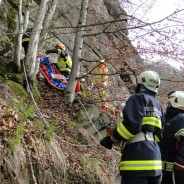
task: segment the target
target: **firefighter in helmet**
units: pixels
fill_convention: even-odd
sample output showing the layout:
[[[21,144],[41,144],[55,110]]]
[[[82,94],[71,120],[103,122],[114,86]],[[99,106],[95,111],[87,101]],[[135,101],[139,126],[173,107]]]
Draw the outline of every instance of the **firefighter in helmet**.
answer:
[[[184,182],[184,91],[173,91],[168,94],[168,103],[165,116],[165,123],[163,131],[163,138],[159,143],[161,151],[163,167],[163,171],[162,184],[183,184]]]
[[[123,120],[117,127],[107,133],[109,134],[101,140],[100,144],[108,149],[112,149],[113,143],[122,143],[122,156],[120,164],[120,171],[122,178],[121,184],[160,184],[161,180],[162,170],[162,164],[160,151],[159,147],[157,143],[161,137],[161,132],[163,117],[163,112],[162,108],[160,104],[155,97],[158,91],[160,84],[160,79],[158,74],[154,71],[143,71],[137,78],[137,85],[135,90],[135,94],[130,97],[129,98],[123,110]]]
[[[58,55],[58,61],[56,65],[59,70],[61,73],[62,74],[64,75],[66,79],[68,79],[71,71],[72,66],[72,62],[71,58],[68,53],[67,53],[65,49],[65,45],[62,43],[58,43],[57,45],[56,43],[55,49],[49,50],[46,51],[46,54],[53,53],[59,54]]]
[[[103,101],[102,104],[102,109],[107,111],[108,109],[108,103],[106,102],[107,98],[106,100],[107,95],[106,90],[108,86],[108,69],[106,65],[104,64],[105,62],[104,58],[103,60],[102,58],[99,62],[97,69],[97,74],[93,80],[93,84],[94,86],[98,91],[100,99]]]

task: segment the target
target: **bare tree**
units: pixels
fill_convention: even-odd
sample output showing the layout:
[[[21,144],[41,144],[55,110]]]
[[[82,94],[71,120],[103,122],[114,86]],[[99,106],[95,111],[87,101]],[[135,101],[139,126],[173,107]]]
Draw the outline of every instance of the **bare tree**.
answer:
[[[81,50],[83,45],[83,32],[84,28],[80,26],[83,25],[85,25],[86,21],[87,10],[89,2],[89,0],[82,0],[80,15],[79,21],[78,22],[78,26],[76,29],[75,42],[72,60],[73,60],[73,64],[71,72],[69,79],[69,82],[67,88],[65,92],[65,94],[67,101],[71,103],[74,101],[75,97],[76,78],[76,76],[77,78],[80,70]]]
[[[36,89],[35,81],[36,83],[36,75],[38,71],[38,68],[39,64],[36,58],[37,58],[37,52],[40,35],[40,33],[42,29],[43,21],[46,13],[47,7],[47,3],[48,5],[49,0],[42,0],[41,2],[35,23],[30,40],[29,45],[28,52],[26,56],[26,59],[25,64],[26,62],[27,75],[31,90],[34,91],[37,91],[33,89],[35,88]]]
[[[18,13],[19,27],[19,31],[16,37],[16,48],[14,54],[14,61],[17,67],[17,71],[20,71],[21,70],[20,61],[20,57],[22,46],[22,42],[23,28],[23,24],[22,9],[22,0],[19,0],[18,7]]]
[[[30,12],[29,11],[30,5],[32,1],[33,0],[28,0],[26,1],[26,5],[25,8],[26,6],[24,17],[23,29],[23,33],[24,31],[25,33],[28,26],[29,20],[29,14]]]
[[[46,16],[44,20],[43,28],[41,32],[40,38],[39,51],[39,52],[42,51],[45,44],[45,41],[47,37],[48,30],[52,20],[53,15],[55,12],[55,11],[57,4],[58,0],[52,0],[50,6],[49,4],[48,10]]]
[[[16,37],[16,48],[14,52],[14,61],[17,67],[17,71],[20,71],[21,69],[20,62],[20,58],[22,47],[22,37],[24,32],[26,31],[29,19],[29,12],[30,0],[27,0],[26,5],[25,15],[23,18],[22,13],[22,0],[19,0],[18,7],[18,24],[19,22],[18,29],[18,33]]]

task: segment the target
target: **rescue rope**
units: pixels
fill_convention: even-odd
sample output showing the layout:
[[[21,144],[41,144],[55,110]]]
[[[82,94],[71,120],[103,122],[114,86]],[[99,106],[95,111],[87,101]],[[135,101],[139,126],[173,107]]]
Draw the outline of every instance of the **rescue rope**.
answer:
[[[122,155],[118,152],[113,148],[112,147],[111,154],[111,161],[112,165],[111,163],[112,167],[112,174],[113,172],[112,177],[112,183],[115,183],[115,177],[116,179],[115,172],[115,167],[116,169],[115,164],[115,157],[113,152],[115,152],[119,154],[120,155]],[[101,138],[103,138],[103,137],[97,129],[93,122],[92,121],[86,109],[81,101],[77,96],[76,94],[76,97],[79,102],[84,109],[89,120],[95,129],[97,133],[98,133]],[[94,138],[95,140],[99,142],[99,141],[95,139],[95,136]]]
[[[40,115],[44,122],[47,126],[48,128],[48,124],[40,110],[35,100],[30,87],[28,80],[26,71],[24,62],[24,58],[23,60],[23,68],[25,77],[28,90],[29,93],[34,104]]]
[[[35,100],[30,87],[27,77],[26,68],[25,70],[24,59],[23,61],[23,65],[24,73],[28,89],[28,91],[30,94],[34,104],[39,113],[40,116],[43,120],[47,127],[49,126],[43,115],[38,106]],[[115,183],[115,177],[116,179],[115,172],[115,165],[114,161],[115,159],[113,151],[114,151],[120,155],[122,155],[113,148],[111,151],[112,172],[113,173],[112,178],[113,181],[111,182]],[[54,133],[55,136],[60,140],[72,146],[88,147],[96,145],[96,143],[88,145],[73,144],[67,141],[66,141],[58,136]],[[86,109],[83,104],[77,96],[76,96],[79,101],[81,105],[84,109],[90,121],[97,132],[102,139],[103,137],[97,129],[93,122],[92,121]],[[99,141],[93,136],[92,136],[97,142],[99,145]]]
[[[44,116],[40,110],[34,98],[34,96],[31,90],[28,80],[26,71],[24,61],[23,59],[23,68],[26,81],[27,87],[28,87],[28,91],[35,106],[37,110],[38,111],[41,118],[44,122],[47,127],[49,127],[48,123],[44,117]],[[86,147],[90,147],[91,145],[91,147],[97,144],[94,143],[94,144],[83,145],[79,144],[73,144],[65,140],[58,136],[54,133],[54,134],[57,138],[63,142],[67,143],[72,146]]]
[[[84,109],[87,116],[92,125],[101,138],[103,138],[103,137],[98,130],[92,121],[86,109],[81,101],[77,96],[76,94],[76,97],[79,102]]]
[[[184,169],[184,166],[178,163],[174,162],[175,165],[183,169]]]

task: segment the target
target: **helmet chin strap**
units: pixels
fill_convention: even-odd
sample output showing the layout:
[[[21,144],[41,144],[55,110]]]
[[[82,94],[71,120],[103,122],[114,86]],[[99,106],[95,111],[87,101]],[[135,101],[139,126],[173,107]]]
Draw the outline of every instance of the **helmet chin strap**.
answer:
[[[141,84],[137,84],[136,88],[135,89],[135,93],[145,92],[143,91],[145,91],[145,87]]]
[[[139,93],[140,91],[140,84],[137,84],[135,89],[135,93]]]

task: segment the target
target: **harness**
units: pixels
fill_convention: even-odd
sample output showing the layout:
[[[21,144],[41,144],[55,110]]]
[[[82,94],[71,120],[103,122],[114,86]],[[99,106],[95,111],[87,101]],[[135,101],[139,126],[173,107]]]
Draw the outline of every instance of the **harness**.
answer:
[[[147,140],[148,141],[155,141],[154,136],[152,132],[147,132],[143,133],[145,132],[141,132],[137,134],[132,138],[127,141],[126,140],[126,144],[128,144],[138,142]]]
[[[173,171],[174,166],[174,162],[172,162],[162,161],[162,166],[163,170],[169,171]]]

